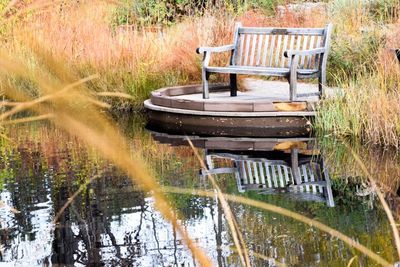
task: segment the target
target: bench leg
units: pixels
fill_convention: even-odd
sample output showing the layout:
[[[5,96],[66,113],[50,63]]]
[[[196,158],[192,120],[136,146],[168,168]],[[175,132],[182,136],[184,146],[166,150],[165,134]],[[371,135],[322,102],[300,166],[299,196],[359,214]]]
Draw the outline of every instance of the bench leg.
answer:
[[[297,76],[295,73],[294,77],[291,76],[289,80],[290,97],[290,101],[296,101],[297,99]]]
[[[291,149],[291,167],[294,180],[294,182],[296,185],[300,185],[302,183],[299,170],[298,159],[298,149],[294,148],[296,149]]]
[[[325,92],[324,91],[324,87],[326,84],[326,73],[322,72],[321,72],[318,78],[319,95],[320,98],[322,98],[322,96],[323,96]]]
[[[237,96],[237,89],[238,91],[237,84],[237,74],[230,74],[230,94],[233,98],[233,96]]]
[[[204,69],[202,72],[202,79],[203,99],[209,99],[209,80],[208,82],[210,74],[211,73],[207,73]]]

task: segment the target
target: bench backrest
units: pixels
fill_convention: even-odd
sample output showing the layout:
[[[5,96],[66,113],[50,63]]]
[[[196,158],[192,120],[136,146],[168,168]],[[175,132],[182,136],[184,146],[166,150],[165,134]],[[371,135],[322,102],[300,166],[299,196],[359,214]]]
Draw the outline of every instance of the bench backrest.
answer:
[[[251,185],[268,188],[285,188],[289,184],[295,184],[295,183],[291,167],[283,164],[276,164],[272,161],[240,160],[236,160],[235,163],[239,171],[241,178],[241,184],[244,186],[251,186]],[[298,167],[301,180],[301,182],[313,182],[323,180],[322,175],[316,174],[317,170],[320,174],[319,165],[309,163],[307,164],[303,164]],[[317,192],[318,190],[316,185],[312,185],[312,192]],[[310,191],[310,186],[305,186],[300,190]],[[322,193],[322,187],[319,187]]]
[[[292,168],[284,164],[277,164],[277,162],[266,160],[256,160],[235,160],[235,164],[238,169],[236,175],[238,190],[240,193],[249,190],[259,190],[270,189],[287,188],[288,184],[295,185],[295,180]],[[318,195],[330,207],[334,206],[332,191],[329,177],[325,172],[324,174],[320,164],[315,162],[308,162],[310,163],[300,165],[298,168],[301,181],[303,184],[292,186],[292,191],[299,193],[311,194],[315,195],[314,200],[318,200]]]
[[[235,49],[231,58],[230,64],[238,66],[254,66],[278,68],[288,68],[291,59],[284,57],[284,52],[288,50],[305,50],[324,47],[329,50],[332,25],[328,24],[326,28],[272,28],[250,27],[242,27],[239,22],[235,27],[234,40]],[[304,56],[300,57],[298,69],[320,69],[322,65],[326,65],[327,53],[322,56]]]

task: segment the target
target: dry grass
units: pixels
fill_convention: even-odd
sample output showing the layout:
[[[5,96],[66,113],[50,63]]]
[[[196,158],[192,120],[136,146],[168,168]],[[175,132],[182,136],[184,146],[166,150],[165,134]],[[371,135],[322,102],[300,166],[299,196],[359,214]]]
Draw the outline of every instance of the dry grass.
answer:
[[[282,10],[274,16],[269,17],[256,10],[249,10],[238,16],[226,12],[206,11],[204,16],[184,19],[178,23],[164,29],[152,28],[139,29],[133,25],[110,26],[117,5],[112,2],[98,1],[95,6],[90,2],[47,5],[45,9],[26,16],[24,12],[19,12],[20,19],[13,28],[12,33],[6,36],[4,45],[16,56],[28,60],[32,69],[36,64],[23,44],[27,31],[36,37],[38,46],[54,56],[62,59],[81,79],[97,72],[100,78],[90,82],[89,88],[104,95],[113,93],[130,95],[132,98],[102,98],[115,107],[141,106],[143,100],[148,97],[151,91],[165,85],[196,83],[200,81],[200,58],[194,51],[198,46],[227,44],[231,42],[234,22],[239,21],[248,26],[322,27],[329,21],[335,22],[335,30],[328,70],[329,83],[344,88],[344,97],[338,100],[327,101],[322,108],[315,127],[324,133],[332,133],[338,136],[353,136],[374,144],[399,147],[400,143],[400,128],[398,88],[400,79],[400,66],[394,57],[392,49],[400,45],[400,22],[395,20],[397,10],[390,13],[392,17],[385,16],[386,25],[379,22],[374,7],[358,1],[336,0],[319,9],[311,16],[306,12],[301,12],[288,8]],[[212,58],[214,64],[223,65],[227,63],[228,54]],[[212,75],[213,80],[226,80],[227,76]]]
[[[69,74],[68,70],[62,62],[50,56],[44,56],[44,52],[38,54],[42,56],[37,58],[43,65],[37,67],[33,70],[28,69],[24,63],[15,60],[5,51],[0,51],[2,59],[0,66],[0,73],[4,88],[4,92],[8,98],[23,103],[14,107],[9,111],[2,114],[3,121],[13,114],[28,109],[40,115],[51,113],[55,115],[49,118],[52,123],[70,134],[78,137],[87,145],[94,148],[106,159],[112,162],[131,177],[145,191],[151,193],[154,198],[156,207],[171,224],[176,228],[199,263],[203,266],[211,266],[211,262],[203,252],[197,248],[186,232],[177,222],[176,215],[169,206],[167,201],[158,184],[146,167],[145,163],[138,152],[132,155],[127,148],[125,139],[119,132],[115,125],[100,111],[101,102],[91,96],[84,83],[90,79],[73,82],[76,78]],[[43,97],[33,99],[27,92],[15,86],[10,79],[15,76],[28,80],[33,78],[37,89]],[[52,74],[45,70],[52,69]],[[27,39],[27,44],[33,40]]]
[[[139,102],[154,88],[164,84],[180,82],[191,82],[199,79],[199,59],[194,52],[196,47],[203,44],[214,45],[230,43],[234,18],[223,14],[210,13],[202,17],[185,20],[161,33],[148,31],[142,31],[128,27],[112,28],[109,23],[110,9],[115,4],[100,2],[95,6],[92,1],[79,4],[59,5],[46,5],[46,10],[31,14],[17,13],[22,19],[0,51],[0,78],[2,91],[8,99],[18,102],[0,116],[2,123],[13,123],[22,121],[12,121],[12,116],[28,109],[36,114],[36,117],[21,119],[26,121],[46,118],[59,128],[77,137],[88,146],[94,148],[106,159],[112,162],[131,177],[145,191],[151,193],[154,198],[156,207],[171,224],[176,228],[199,263],[204,267],[212,264],[203,251],[199,250],[183,228],[177,222],[177,216],[169,206],[162,190],[147,167],[140,150],[133,154],[127,149],[125,138],[109,118],[104,114],[103,109],[110,106],[93,94],[93,90],[99,91],[104,95],[111,95],[110,92],[129,93]],[[397,100],[391,103],[389,96],[395,97],[396,89],[383,90],[388,84],[396,86],[398,81],[385,73],[371,76],[373,82],[365,82],[380,90],[367,90],[360,95],[359,91],[354,90],[354,95],[346,94],[344,104],[338,107],[337,114],[348,112],[345,133],[354,135],[354,129],[365,138],[383,140],[383,144],[391,144],[398,135],[392,135],[398,124],[397,117],[394,123],[388,124],[397,111]],[[223,196],[228,199],[279,213],[314,226],[339,238],[384,266],[389,266],[388,262],[348,237],[320,223],[271,205],[239,197]],[[245,14],[242,19],[246,25],[321,26],[325,23],[324,16],[313,18],[299,16],[287,12],[284,19],[266,19],[253,14]],[[244,249],[241,257],[243,265],[248,264],[244,245],[236,245],[239,252]],[[365,24],[357,19],[359,15],[356,11],[351,17],[355,19],[352,25],[356,28]],[[377,124],[381,127],[369,137],[365,131]],[[390,69],[397,74],[396,66],[380,63],[384,70]],[[232,217],[229,221],[232,229],[238,229]],[[229,206],[225,204],[226,215],[229,219]],[[216,63],[224,62],[226,58],[216,58]],[[382,115],[383,119],[370,116],[375,113]],[[234,233],[237,237],[236,244],[240,242],[240,234]],[[338,122],[336,118],[332,118],[332,125]],[[336,132],[340,134],[342,129],[338,127]],[[381,62],[386,58],[382,52]],[[221,194],[215,183],[216,190]],[[209,196],[208,192],[201,195]]]
[[[400,119],[399,115],[400,107],[399,89],[400,81],[400,65],[396,58],[393,49],[400,47],[400,22],[398,18],[400,4],[394,5],[394,11],[382,21],[373,11],[373,5],[359,1],[343,1],[337,0],[333,2],[330,15],[336,19],[332,50],[328,69],[331,82],[335,85],[343,88],[343,95],[337,98],[325,101],[320,110],[316,123],[316,128],[323,134],[331,133],[337,136],[353,137],[358,138],[367,143],[396,148],[400,147]],[[342,3],[352,3],[352,8]]]
[[[165,85],[194,83],[200,81],[200,57],[195,53],[195,49],[202,45],[212,46],[231,43],[234,22],[239,21],[248,26],[290,26],[321,27],[326,23],[326,17],[323,12],[308,16],[288,10],[278,18],[265,16],[262,12],[250,10],[238,17],[226,11],[206,11],[203,16],[184,19],[178,23],[167,28],[150,28],[140,29],[132,25],[111,26],[117,3],[97,0],[96,5],[88,1],[83,1],[78,4],[74,3],[57,2],[53,5],[47,5],[38,12],[31,13],[19,12],[21,18],[15,25],[5,44],[16,55],[29,59],[29,51],[25,50],[23,43],[27,32],[37,37],[37,44],[41,49],[46,48],[47,52],[61,59],[82,78],[97,72],[101,78],[88,84],[92,90],[103,92],[113,92],[128,93],[134,98],[132,103],[140,105],[144,99],[148,97],[150,91]],[[225,65],[228,61],[228,54],[212,58],[212,64]],[[225,76],[212,77],[218,80],[226,80]],[[37,63],[31,62],[33,68]],[[25,9],[30,10],[29,4]]]
[[[155,29],[139,29],[132,25],[111,26],[111,21],[116,7],[115,3],[97,1],[95,6],[92,2],[83,1],[79,4],[67,4],[50,6],[43,12],[31,14],[18,22],[6,45],[12,50],[14,54],[25,58],[29,55],[23,45],[25,37],[27,32],[35,36],[38,45],[41,49],[46,48],[48,53],[64,60],[68,66],[83,77],[95,72],[99,74],[101,78],[89,84],[92,90],[107,92],[116,92],[127,93],[133,96],[137,104],[141,103],[148,95],[150,91],[167,84],[190,83],[200,80],[200,59],[194,50],[201,45],[216,45],[230,42],[232,34],[233,17],[224,14],[210,13],[202,17],[187,19],[176,25],[161,30]],[[221,59],[216,58],[215,62],[226,61],[226,57]],[[32,67],[37,63],[32,62]]]

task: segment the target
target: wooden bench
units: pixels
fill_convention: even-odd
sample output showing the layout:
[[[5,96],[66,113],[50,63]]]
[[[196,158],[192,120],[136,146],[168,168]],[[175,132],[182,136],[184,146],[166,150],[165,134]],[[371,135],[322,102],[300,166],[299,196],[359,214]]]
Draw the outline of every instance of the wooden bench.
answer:
[[[285,77],[289,81],[290,95],[290,100],[295,102],[297,97],[304,95],[297,95],[297,79],[318,78],[319,86],[319,95],[321,96],[323,92],[323,87],[326,83],[326,67],[329,49],[330,49],[330,38],[332,30],[332,24],[328,24],[325,28],[274,28],[244,27],[238,22],[235,28],[233,44],[217,47],[201,47],[197,48],[196,52],[203,55],[202,68],[203,98],[208,100],[209,96],[209,76],[213,73],[223,73],[230,74],[230,78],[231,96],[237,96],[237,74],[270,76],[279,77]],[[211,54],[215,52],[231,52],[229,65],[224,67],[209,66]]]

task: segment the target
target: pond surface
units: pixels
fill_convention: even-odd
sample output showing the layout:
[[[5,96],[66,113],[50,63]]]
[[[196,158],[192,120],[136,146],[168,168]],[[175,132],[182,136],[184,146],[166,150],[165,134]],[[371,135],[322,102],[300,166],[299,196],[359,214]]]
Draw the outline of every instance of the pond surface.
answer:
[[[196,266],[193,257],[176,231],[155,208],[152,197],[142,192],[129,178],[76,139],[46,125],[22,125],[8,130],[8,135],[13,141],[3,141],[1,148],[0,177],[0,234],[1,242],[0,265],[15,266]],[[207,138],[191,137],[193,143],[199,150],[223,191],[286,208],[328,225],[353,238],[390,262],[396,261],[391,231],[385,214],[367,181],[348,151],[340,143],[319,141],[312,138],[295,140]],[[352,266],[376,266],[375,262],[331,235],[298,221],[275,213],[231,202],[231,208],[243,234],[253,266],[275,266],[283,263],[289,266],[345,266],[356,255]],[[129,137],[131,150],[140,150],[161,184],[166,186],[213,191],[212,187],[194,154],[183,137],[152,132],[145,130],[142,120],[120,123]],[[198,246],[204,250],[216,266],[239,266],[240,262],[223,211],[217,198],[200,197],[190,194],[168,194],[169,200],[178,214],[181,223]],[[379,183],[396,218],[398,214],[398,201],[399,171],[397,154],[358,147],[355,149]],[[54,217],[79,188],[80,192],[60,216],[57,223],[53,223]]]

